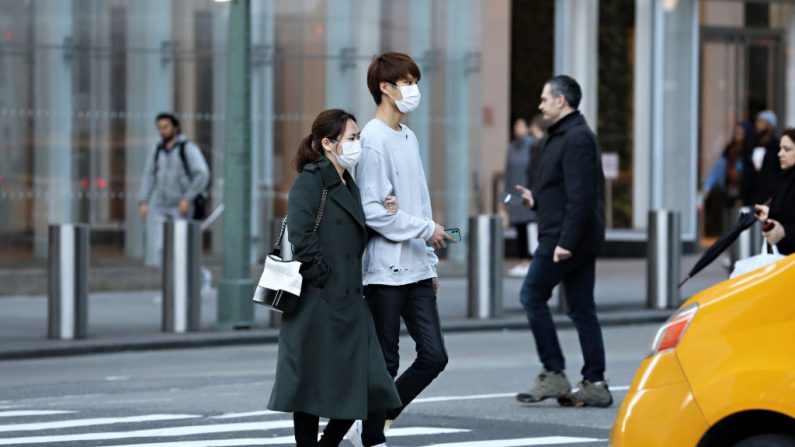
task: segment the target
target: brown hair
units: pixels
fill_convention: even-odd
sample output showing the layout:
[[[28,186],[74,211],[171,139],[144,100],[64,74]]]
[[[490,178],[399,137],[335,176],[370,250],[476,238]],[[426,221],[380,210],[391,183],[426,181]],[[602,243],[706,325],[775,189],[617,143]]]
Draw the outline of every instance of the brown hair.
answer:
[[[352,114],[340,109],[329,109],[320,113],[313,122],[311,133],[300,142],[296,156],[293,162],[295,169],[301,174],[306,164],[313,162],[324,156],[321,142],[323,138],[327,138],[336,140],[344,131],[349,120],[356,122],[356,118]]]
[[[410,74],[418,83],[421,76],[419,68],[413,59],[405,53],[397,52],[388,52],[381,55],[374,57],[368,69],[367,76],[367,82],[368,88],[377,106],[381,104],[382,94],[380,87],[380,82],[387,82],[395,85],[399,80],[407,78]]]
[[[794,144],[795,142],[795,128],[790,127],[783,129],[781,136],[787,136]]]

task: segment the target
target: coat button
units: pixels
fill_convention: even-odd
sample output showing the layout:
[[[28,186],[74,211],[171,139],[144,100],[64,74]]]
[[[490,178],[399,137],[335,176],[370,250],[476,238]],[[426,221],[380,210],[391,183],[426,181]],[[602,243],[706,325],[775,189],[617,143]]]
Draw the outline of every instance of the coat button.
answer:
[[[351,254],[349,253],[347,255],[346,253],[346,258],[348,261],[351,257]]]
[[[345,293],[346,295],[350,295],[350,290],[348,289],[346,289]]]
[[[338,225],[342,225],[342,223],[343,223],[341,218],[339,218],[336,220],[336,224]]]
[[[362,290],[361,288],[357,288],[356,291],[357,294],[361,294]]]
[[[360,252],[358,255],[357,253],[357,259],[361,259],[362,256]]]

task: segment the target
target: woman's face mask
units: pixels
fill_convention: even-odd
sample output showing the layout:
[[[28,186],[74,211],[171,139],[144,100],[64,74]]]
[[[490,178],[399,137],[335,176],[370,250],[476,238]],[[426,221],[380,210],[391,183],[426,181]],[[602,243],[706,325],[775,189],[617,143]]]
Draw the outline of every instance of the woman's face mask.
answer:
[[[360,140],[338,142],[333,140],[330,140],[342,147],[342,154],[338,155],[332,151],[328,151],[334,154],[342,167],[352,174],[358,164],[361,157],[362,149]]]

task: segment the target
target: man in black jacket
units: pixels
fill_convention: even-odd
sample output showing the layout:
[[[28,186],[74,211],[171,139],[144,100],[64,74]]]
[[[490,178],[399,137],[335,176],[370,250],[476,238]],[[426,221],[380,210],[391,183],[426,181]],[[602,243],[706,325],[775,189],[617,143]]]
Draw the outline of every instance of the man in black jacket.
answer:
[[[551,125],[542,153],[540,170],[530,191],[521,185],[515,186],[522,194],[525,204],[536,210],[539,227],[539,246],[520,293],[520,300],[526,312],[544,370],[538,376],[533,388],[516,396],[520,402],[536,402],[555,397],[561,405],[606,407],[612,405],[612,397],[604,380],[605,352],[601,328],[596,313],[594,295],[596,257],[604,240],[604,182],[600,151],[595,136],[578,110],[582,92],[576,81],[569,76],[557,76],[546,82],[539,107],[546,121]],[[583,378],[573,393],[564,372],[565,362],[547,303],[554,287],[563,282],[568,313],[577,330],[584,359]]]

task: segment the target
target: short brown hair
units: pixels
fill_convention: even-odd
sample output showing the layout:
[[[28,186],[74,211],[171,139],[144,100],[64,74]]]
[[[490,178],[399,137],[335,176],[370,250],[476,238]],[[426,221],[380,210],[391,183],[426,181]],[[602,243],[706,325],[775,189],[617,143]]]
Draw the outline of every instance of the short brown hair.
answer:
[[[388,52],[374,57],[368,69],[367,78],[367,84],[376,105],[380,105],[382,98],[382,94],[380,87],[380,82],[387,82],[395,85],[399,80],[407,78],[410,74],[418,83],[421,77],[419,68],[413,59],[405,53],[397,52]]]
[[[795,143],[795,128],[790,127],[783,129],[781,137],[786,136],[794,143]]]

